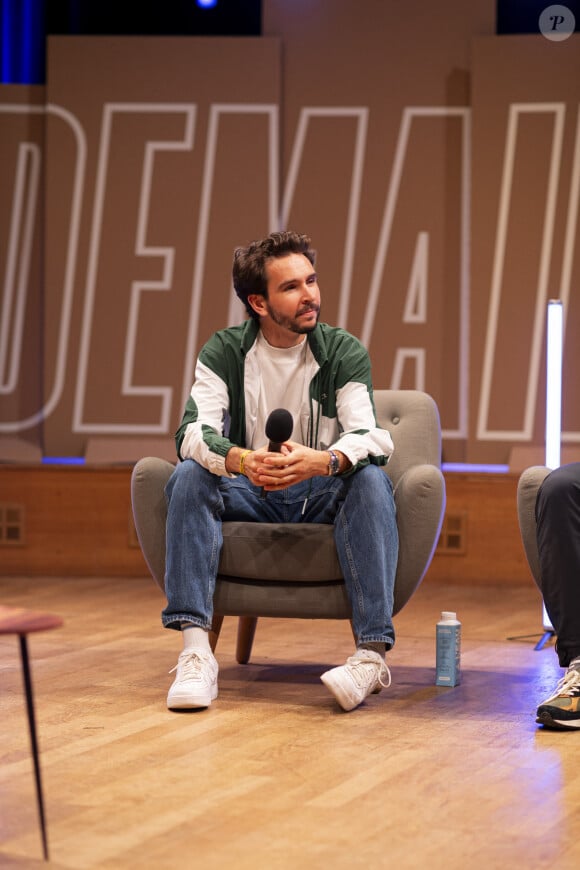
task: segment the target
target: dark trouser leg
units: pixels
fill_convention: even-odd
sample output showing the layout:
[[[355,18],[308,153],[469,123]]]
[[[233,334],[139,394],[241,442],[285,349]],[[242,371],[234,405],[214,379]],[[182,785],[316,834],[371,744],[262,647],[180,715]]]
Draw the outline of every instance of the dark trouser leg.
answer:
[[[580,656],[580,462],[559,467],[546,477],[539,490],[536,504],[537,538],[540,561],[542,590],[546,608],[557,635],[557,650],[561,666],[566,667],[574,657]]]

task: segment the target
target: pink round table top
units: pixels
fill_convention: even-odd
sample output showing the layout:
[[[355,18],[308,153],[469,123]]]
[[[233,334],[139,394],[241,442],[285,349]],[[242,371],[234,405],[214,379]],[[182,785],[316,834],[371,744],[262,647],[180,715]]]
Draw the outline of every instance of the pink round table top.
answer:
[[[4,606],[0,605],[0,635],[9,634],[14,634],[25,635],[29,633],[48,630],[60,627],[63,623],[62,618],[56,615],[44,612],[36,611],[18,607]]]

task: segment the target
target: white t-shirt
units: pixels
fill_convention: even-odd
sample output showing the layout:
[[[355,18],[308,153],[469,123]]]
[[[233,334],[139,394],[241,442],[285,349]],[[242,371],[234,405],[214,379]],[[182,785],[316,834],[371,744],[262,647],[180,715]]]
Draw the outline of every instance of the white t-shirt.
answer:
[[[309,378],[306,364],[307,342],[305,335],[301,344],[288,348],[280,348],[271,346],[260,332],[257,339],[256,353],[260,369],[261,378],[256,427],[256,443],[251,445],[254,449],[266,444],[265,427],[268,416],[275,409],[284,408],[290,412],[294,421],[294,428],[290,439],[302,444],[306,444],[306,433],[302,432],[301,422],[304,417],[302,410],[308,403]]]

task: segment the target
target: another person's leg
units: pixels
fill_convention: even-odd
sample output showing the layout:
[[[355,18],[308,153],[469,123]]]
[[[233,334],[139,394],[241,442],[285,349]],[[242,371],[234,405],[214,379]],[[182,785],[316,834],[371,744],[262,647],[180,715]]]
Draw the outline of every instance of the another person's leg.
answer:
[[[568,669],[552,696],[540,705],[537,711],[537,721],[544,726],[565,729],[580,729],[580,463],[574,463],[557,468],[547,476],[539,489],[536,505],[537,537],[541,576],[542,592],[547,611],[557,636],[556,647],[560,665]]]

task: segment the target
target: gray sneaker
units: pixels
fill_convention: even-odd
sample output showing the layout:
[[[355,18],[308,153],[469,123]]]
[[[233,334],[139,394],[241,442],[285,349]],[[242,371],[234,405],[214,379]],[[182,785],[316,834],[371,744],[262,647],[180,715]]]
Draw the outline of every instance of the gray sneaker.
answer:
[[[381,655],[373,650],[360,649],[346,660],[345,665],[334,668],[322,674],[321,680],[333,694],[340,705],[346,711],[350,711],[362,703],[369,694],[380,692],[383,687],[388,688],[392,682],[390,672]]]
[[[177,672],[174,681],[169,690],[167,698],[167,705],[169,709],[192,709],[209,707],[218,694],[217,680],[218,672],[218,664],[212,653],[203,649],[191,648],[183,651],[179,656],[177,664],[170,672]]]
[[[553,695],[542,703],[537,709],[536,722],[547,728],[562,730],[580,730],[580,661],[575,660],[559,682]]]

